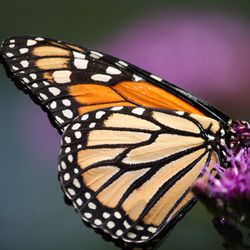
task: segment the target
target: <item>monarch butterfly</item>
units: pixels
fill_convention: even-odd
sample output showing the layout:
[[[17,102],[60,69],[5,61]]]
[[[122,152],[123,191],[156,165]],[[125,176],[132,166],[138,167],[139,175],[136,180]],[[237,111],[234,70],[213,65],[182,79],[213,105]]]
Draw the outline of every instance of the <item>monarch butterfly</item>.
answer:
[[[207,103],[182,89],[150,73],[117,58],[92,50],[57,40],[39,37],[22,36],[9,38],[3,42],[1,49],[2,61],[10,74],[20,85],[48,114],[52,123],[62,136],[62,142],[58,165],[60,182],[63,190],[83,220],[93,227],[100,229],[115,239],[136,243],[149,241],[183,216],[195,203],[195,199],[189,189],[197,178],[203,176],[204,169],[212,171],[214,163],[226,164],[224,157],[224,145],[230,145],[231,121],[227,116]]]

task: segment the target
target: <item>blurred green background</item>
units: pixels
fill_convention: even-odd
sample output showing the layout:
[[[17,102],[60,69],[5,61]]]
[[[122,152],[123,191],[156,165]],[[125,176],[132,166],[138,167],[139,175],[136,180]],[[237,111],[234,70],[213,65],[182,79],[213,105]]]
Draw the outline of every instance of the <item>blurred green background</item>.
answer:
[[[93,0],[63,1],[40,1],[14,1],[1,1],[0,28],[0,40],[15,35],[36,35],[56,38],[88,46],[114,55],[145,68],[191,91],[218,107],[233,118],[250,119],[249,99],[250,81],[249,59],[250,55],[250,2],[246,0],[202,1],[179,0],[159,1],[97,1]],[[0,161],[0,249],[56,249],[119,249],[111,243],[106,242],[92,230],[85,227],[72,208],[65,205],[57,177],[57,157],[59,149],[60,138],[51,126],[45,114],[6,77],[5,72],[1,66],[0,71],[1,150]],[[199,203],[176,227],[169,237],[159,249],[223,249],[221,239],[210,223],[211,217],[203,206]]]

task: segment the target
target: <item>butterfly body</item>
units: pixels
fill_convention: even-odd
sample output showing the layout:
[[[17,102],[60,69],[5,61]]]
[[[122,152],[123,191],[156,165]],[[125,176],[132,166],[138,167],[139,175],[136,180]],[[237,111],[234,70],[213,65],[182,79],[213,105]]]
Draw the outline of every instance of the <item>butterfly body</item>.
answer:
[[[228,136],[231,124],[230,119],[224,114],[197,97],[162,79],[126,62],[108,55],[71,44],[39,37],[13,37],[4,42],[1,49],[3,60],[11,75],[21,85],[21,89],[27,89],[29,93],[48,113],[55,126],[62,135],[62,144],[59,159],[59,177],[63,190],[83,220],[95,228],[99,228],[114,238],[118,238],[128,242],[144,242],[150,240],[163,230],[167,228],[192,206],[195,200],[189,189],[198,177],[202,177],[205,171],[212,171],[215,162],[224,162],[225,147],[229,142]]]

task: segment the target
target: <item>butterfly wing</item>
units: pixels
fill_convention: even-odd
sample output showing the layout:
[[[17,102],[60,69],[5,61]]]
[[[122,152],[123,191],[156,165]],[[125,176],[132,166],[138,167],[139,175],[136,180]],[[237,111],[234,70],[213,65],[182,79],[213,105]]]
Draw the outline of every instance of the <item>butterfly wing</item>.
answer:
[[[114,237],[128,241],[139,242],[150,240],[192,204],[193,198],[189,190],[191,185],[200,174],[204,166],[209,164],[212,158],[217,160],[211,148],[211,141],[207,134],[208,130],[216,134],[220,128],[219,121],[226,123],[228,118],[201,100],[171,84],[134,66],[113,57],[75,45],[54,40],[37,37],[14,37],[5,41],[1,48],[1,54],[4,62],[11,74],[21,85],[21,89],[28,90],[31,96],[47,111],[58,130],[64,131],[62,150],[60,157],[60,179],[64,190],[84,220],[88,221],[94,227],[99,227]]]
[[[142,106],[154,108],[160,108],[172,110],[181,110],[186,112],[204,115],[226,122],[229,118],[196,97],[172,84],[165,81],[156,76],[118,59],[104,54],[71,44],[51,39],[27,36],[29,37],[13,37],[4,41],[1,49],[1,53],[4,62],[10,71],[12,76],[21,84],[21,89],[27,89],[30,94],[48,113],[58,129],[61,130],[79,115],[83,114],[89,111],[107,107],[118,106]]]
[[[221,125],[215,120],[197,115],[193,116],[185,113],[147,109],[139,107],[125,107],[121,106],[89,112],[76,119],[66,130],[63,137],[63,142],[59,159],[59,174],[63,189],[83,219],[95,227],[99,228],[108,233],[114,238],[121,238],[126,241],[133,242],[142,242],[150,240],[171,222],[178,217],[183,210],[193,202],[193,196],[190,191],[190,187],[201,173],[205,166],[209,167],[211,159],[216,156],[212,150],[206,130],[208,125],[216,134]]]

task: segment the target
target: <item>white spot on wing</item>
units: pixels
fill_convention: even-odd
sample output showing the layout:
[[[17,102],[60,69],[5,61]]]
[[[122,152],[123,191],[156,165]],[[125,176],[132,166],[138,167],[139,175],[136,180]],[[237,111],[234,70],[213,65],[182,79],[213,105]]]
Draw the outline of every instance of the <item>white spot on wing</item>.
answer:
[[[120,60],[120,61],[117,62],[118,64],[123,66],[126,67],[129,65],[125,62]]]
[[[51,93],[55,96],[59,95],[61,92],[61,90],[55,87],[49,87],[48,89],[50,93]]]
[[[67,70],[57,70],[59,71],[55,71],[53,74],[54,81],[57,83],[66,83],[70,82],[70,79],[71,71]]]
[[[163,80],[161,78],[155,75],[151,74],[150,77],[156,80],[161,82]]]
[[[81,124],[79,123],[77,123],[73,125],[72,128],[74,130],[76,130],[80,128]]]
[[[106,70],[106,73],[109,74],[113,75],[117,75],[121,74],[121,71],[118,69],[114,67],[109,66]]]
[[[77,131],[74,133],[76,138],[79,139],[80,139],[82,135],[80,131]]]
[[[7,58],[8,57],[11,57],[15,55],[12,53],[8,53],[10,52],[6,53]]]
[[[83,121],[88,119],[89,118],[89,114],[86,114],[82,116],[81,119],[82,121],[83,119]]]
[[[75,178],[73,181],[73,185],[78,188],[82,187],[81,186],[81,185],[78,179]]]
[[[74,60],[74,64],[77,69],[87,69],[88,63],[89,61],[84,59],[80,59],[78,58]]]
[[[73,51],[73,54],[75,58],[81,58],[85,59],[86,55],[75,51]]]
[[[62,112],[64,116],[70,119],[73,117],[73,112],[71,110],[67,109],[65,110],[62,111]]]
[[[156,227],[149,227],[148,230],[149,232],[154,233],[158,230],[157,229]]]
[[[30,39],[28,39],[27,42],[27,46],[31,46],[36,44],[37,42],[37,41]]]
[[[119,111],[123,109],[123,106],[117,106],[110,109],[113,111]]]
[[[61,124],[65,121],[58,116],[55,116],[55,119]]]
[[[96,119],[100,119],[105,113],[104,111],[98,111],[96,114]]]
[[[27,60],[23,60],[19,63],[24,67],[28,67],[29,66],[29,62]]]
[[[133,74],[133,77],[136,82],[143,81],[145,80],[141,77],[135,74]]]
[[[22,48],[18,50],[20,51],[19,52],[22,54],[27,53],[28,52],[28,48]]]
[[[100,53],[95,51],[91,51],[91,52],[90,56],[96,59],[98,59],[104,55]]]
[[[146,109],[142,108],[139,107],[134,109],[133,108],[132,113],[139,115],[142,115],[145,110]]]
[[[66,106],[70,106],[71,105],[71,101],[67,99],[63,99],[65,100],[62,100],[62,103]]]
[[[31,73],[30,76],[33,80],[37,79],[37,75],[33,73]]]
[[[108,82],[112,77],[108,75],[104,74],[95,74],[91,76],[91,79],[95,81]]]

